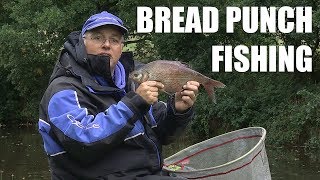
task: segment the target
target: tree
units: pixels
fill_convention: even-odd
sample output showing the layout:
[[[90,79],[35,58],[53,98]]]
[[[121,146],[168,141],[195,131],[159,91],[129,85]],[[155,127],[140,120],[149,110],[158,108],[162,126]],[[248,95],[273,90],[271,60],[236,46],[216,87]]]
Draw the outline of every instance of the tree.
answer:
[[[15,111],[21,112],[21,116],[17,116],[21,122],[26,121],[32,121],[36,122],[38,118],[38,106],[42,95],[48,83],[48,80],[52,72],[53,66],[57,58],[59,52],[68,33],[72,31],[81,29],[82,25],[89,15],[96,11],[96,4],[92,1],[57,1],[45,0],[40,2],[33,0],[18,0],[14,1],[1,1],[2,5],[1,18],[0,41],[1,45],[0,50],[0,67],[4,69],[3,71],[7,73],[7,77],[1,77],[2,81],[8,81],[12,86],[17,93],[7,95],[9,99],[15,99],[16,96],[19,96],[20,105],[15,107]],[[6,90],[1,90],[1,93],[6,93]],[[0,117],[0,119],[5,119],[5,117]]]

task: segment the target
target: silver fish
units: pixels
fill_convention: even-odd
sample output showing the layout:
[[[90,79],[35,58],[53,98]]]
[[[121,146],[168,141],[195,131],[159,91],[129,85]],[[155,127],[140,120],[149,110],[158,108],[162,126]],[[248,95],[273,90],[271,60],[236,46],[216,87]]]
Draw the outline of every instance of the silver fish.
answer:
[[[196,81],[200,83],[205,89],[211,99],[215,102],[214,88],[222,88],[226,86],[222,83],[212,79],[198,72],[191,69],[186,65],[178,61],[161,60],[157,60],[149,63],[130,73],[129,78],[138,83],[141,83],[147,81],[156,81],[161,82],[164,86],[164,91],[169,94],[172,94],[183,90],[182,86],[186,84],[189,81]]]

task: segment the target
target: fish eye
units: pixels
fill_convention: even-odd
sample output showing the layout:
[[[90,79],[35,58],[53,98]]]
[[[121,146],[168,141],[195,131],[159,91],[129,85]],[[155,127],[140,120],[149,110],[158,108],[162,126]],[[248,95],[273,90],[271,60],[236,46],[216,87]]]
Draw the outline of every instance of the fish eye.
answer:
[[[133,74],[134,78],[137,79],[141,79],[142,75],[143,74],[137,73]]]

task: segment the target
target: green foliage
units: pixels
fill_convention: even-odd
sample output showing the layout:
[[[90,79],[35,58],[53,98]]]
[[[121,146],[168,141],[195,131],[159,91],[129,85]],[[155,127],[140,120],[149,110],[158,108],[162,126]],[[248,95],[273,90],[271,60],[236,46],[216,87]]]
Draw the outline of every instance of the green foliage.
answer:
[[[0,106],[0,125],[2,124],[17,123],[19,119],[21,116],[21,112],[16,110],[21,107],[21,100],[22,98],[17,95],[17,91],[13,88],[14,86],[5,78],[1,78],[0,81],[1,92],[0,95],[0,104],[3,106]],[[6,77],[8,73],[7,71],[6,71],[2,68],[0,68],[0,77]]]
[[[270,139],[271,142],[286,144],[305,144],[308,148],[315,147],[319,147],[320,144],[318,144],[320,135],[319,129],[320,125],[320,90],[319,86],[312,85],[307,89],[303,89],[298,91],[296,101],[286,105],[285,109],[283,111],[284,113],[279,115],[273,123],[269,125],[270,129],[270,133],[273,135]]]
[[[89,15],[95,11],[95,4],[90,1],[57,1],[45,0],[40,2],[32,0],[17,0],[15,1],[1,1],[2,7],[1,15],[7,18],[1,18],[0,26],[0,66],[3,71],[8,72],[2,77],[1,75],[1,81],[8,81],[12,90],[12,94],[6,94],[7,99],[15,100],[15,97],[19,97],[20,102],[18,106],[14,105],[16,103],[9,103],[11,108],[15,108],[19,113],[12,113],[11,117],[17,114],[16,118],[21,120],[21,124],[25,121],[36,121],[38,118],[38,107],[42,94],[47,86],[50,75],[60,49],[63,45],[64,39],[71,31],[80,30],[84,21],[88,18]],[[0,119],[6,118],[1,116]]]

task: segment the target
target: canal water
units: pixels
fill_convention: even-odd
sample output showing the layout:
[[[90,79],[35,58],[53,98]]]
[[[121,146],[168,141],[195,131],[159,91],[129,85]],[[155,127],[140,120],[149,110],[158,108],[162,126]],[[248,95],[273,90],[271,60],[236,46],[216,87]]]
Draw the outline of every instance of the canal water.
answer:
[[[50,174],[46,157],[42,147],[42,141],[35,127],[28,127],[30,128],[12,129],[6,129],[4,128],[0,129],[0,180],[19,180],[23,179],[38,180],[44,179],[46,180],[50,179]],[[305,152],[303,148],[299,147],[287,148],[283,148],[267,146],[266,148],[271,172],[273,180],[320,180],[320,152]],[[182,149],[192,144],[192,142],[187,139],[181,139],[173,144],[164,148],[165,156],[169,156]]]

